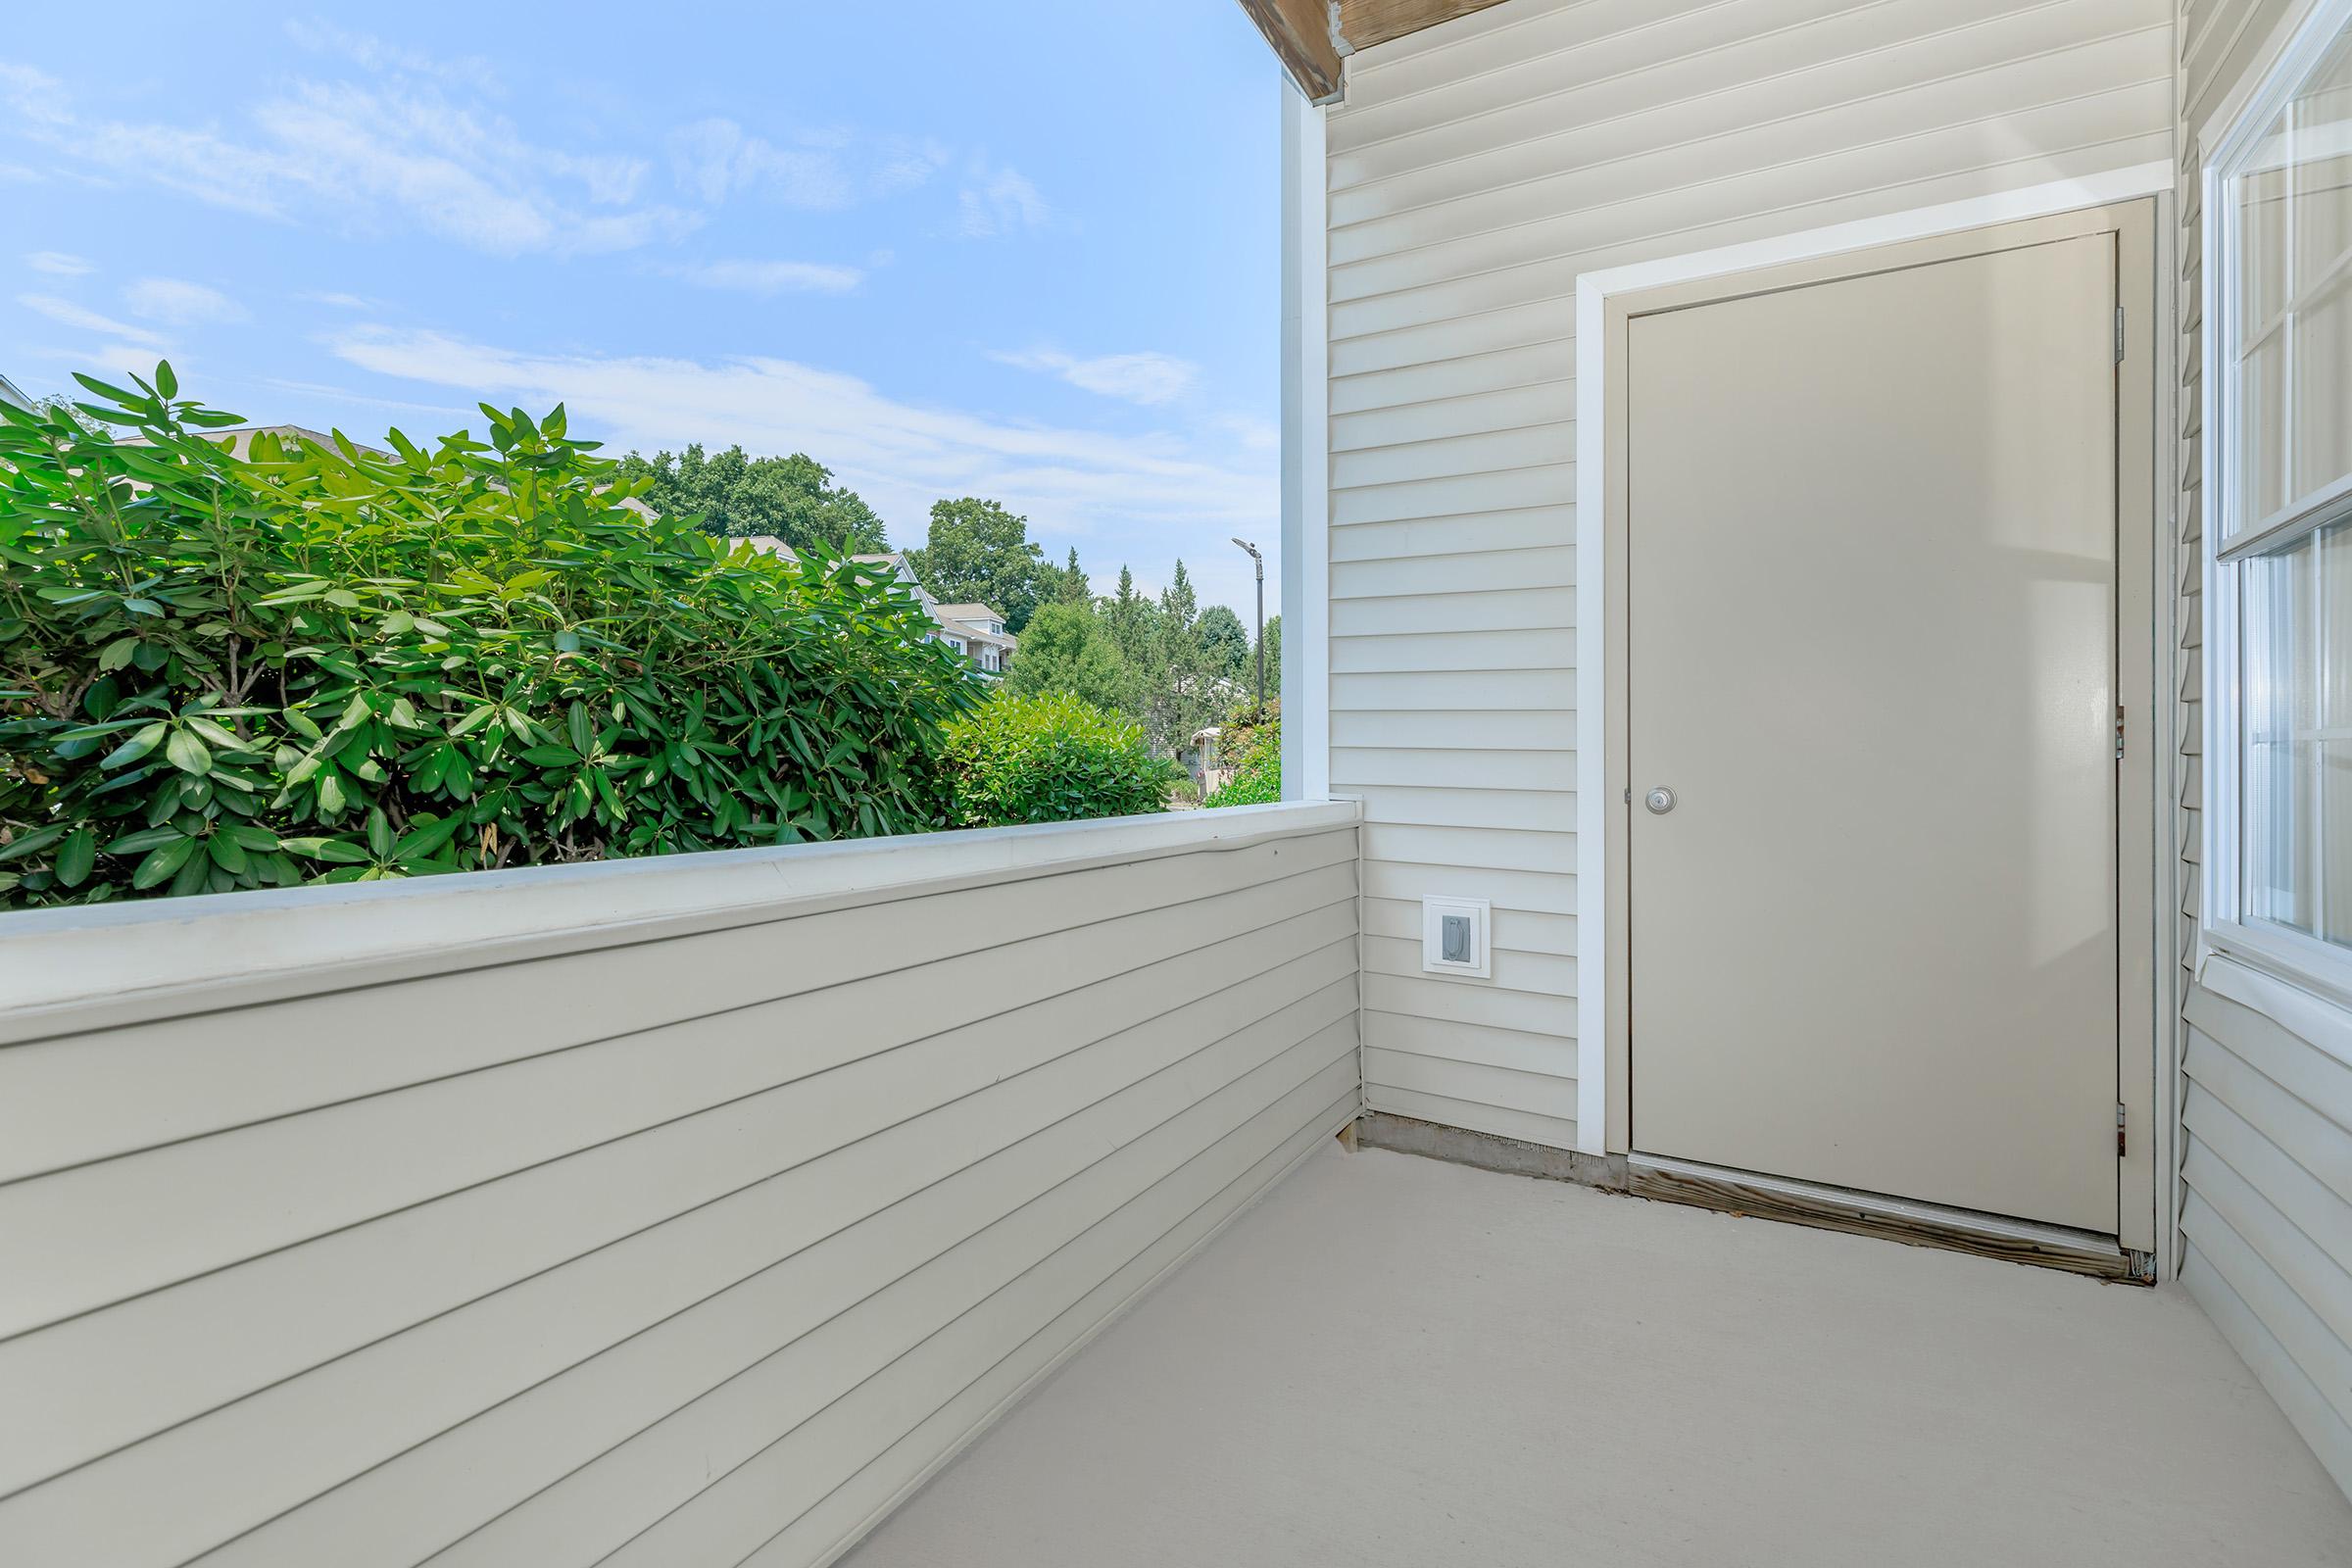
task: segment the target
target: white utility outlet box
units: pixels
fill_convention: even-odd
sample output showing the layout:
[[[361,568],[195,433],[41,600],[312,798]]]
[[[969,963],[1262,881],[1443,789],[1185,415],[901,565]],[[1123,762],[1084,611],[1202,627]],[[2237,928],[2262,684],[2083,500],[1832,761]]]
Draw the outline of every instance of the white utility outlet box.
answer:
[[[1491,979],[1490,901],[1429,896],[1423,900],[1423,965],[1425,972]]]

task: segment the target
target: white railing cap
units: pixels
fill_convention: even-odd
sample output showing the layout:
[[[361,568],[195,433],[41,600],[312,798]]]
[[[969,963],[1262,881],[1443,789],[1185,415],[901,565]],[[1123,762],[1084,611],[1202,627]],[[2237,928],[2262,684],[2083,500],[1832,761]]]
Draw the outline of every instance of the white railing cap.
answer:
[[[891,898],[916,888],[1018,879],[1095,864],[1245,845],[1352,825],[1361,813],[1356,802],[1297,803],[592,862],[423,878],[74,906],[0,915],[0,1043],[47,1032],[41,1014],[170,993],[201,1007],[203,993],[233,990],[240,1000],[317,988],[326,971],[365,969],[377,979],[643,937],[649,927],[715,927],[775,918],[796,910]]]

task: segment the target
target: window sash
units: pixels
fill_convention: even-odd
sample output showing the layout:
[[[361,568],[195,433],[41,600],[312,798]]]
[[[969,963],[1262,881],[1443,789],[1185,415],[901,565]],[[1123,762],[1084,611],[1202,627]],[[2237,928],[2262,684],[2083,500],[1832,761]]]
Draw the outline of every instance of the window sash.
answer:
[[[2253,708],[2247,632],[2257,559],[2303,550],[2318,556],[2318,531],[2352,515],[2352,470],[2295,488],[2292,448],[2266,450],[2247,440],[2248,420],[2268,414],[2280,420],[2281,442],[2289,442],[2299,383],[2294,363],[2296,322],[2304,312],[2352,308],[2352,244],[2323,244],[2329,257],[2301,256],[2309,270],[2296,275],[2293,218],[2288,216],[2271,264],[2280,271],[2257,321],[2246,321],[2249,266],[2242,179],[2275,170],[2292,194],[2298,163],[2278,157],[2283,113],[2326,70],[2339,70],[2352,26],[2352,0],[2320,0],[2206,159],[2203,171],[2205,353],[2203,382],[2209,401],[2204,458],[2205,785],[2200,922],[2202,945],[2352,1005],[2352,948],[2252,913],[2256,849],[2248,840],[2248,755],[2256,743]],[[2271,504],[2253,516],[2243,466],[2251,455],[2278,461]],[[2270,388],[2286,396],[2270,408],[2248,384],[2251,361],[2274,343],[2280,351]],[[2332,142],[2318,163],[2352,153],[2352,117],[2322,126]],[[2310,838],[2307,824],[2290,837],[2288,848]],[[2323,394],[2344,398],[2340,378]],[[2352,450],[2338,458],[2352,469]],[[2296,631],[2316,638],[2315,624]]]
[[[2208,329],[2218,351],[2209,358],[2207,382],[2219,405],[2207,427],[2219,467],[2207,496],[2217,547],[2229,561],[2271,552],[2352,509],[2352,445],[2340,446],[2323,473],[2297,474],[2303,444],[2316,439],[2299,416],[2308,379],[2300,373],[2302,327],[2310,318],[2352,310],[2352,227],[2339,214],[2335,233],[2319,229],[2320,252],[2309,251],[2301,224],[2326,199],[2328,188],[2304,185],[2304,172],[2332,166],[2352,185],[2352,110],[2341,119],[2300,126],[2293,113],[2323,76],[2342,76],[2352,56],[2352,0],[2323,0],[2243,111],[2207,169]],[[2277,227],[2258,242],[2248,231],[2249,186],[2265,179],[2278,187],[2260,203],[2279,216]],[[2256,290],[2258,318],[2248,319],[2248,293]],[[2338,84],[2337,95],[2352,95],[2352,85]]]

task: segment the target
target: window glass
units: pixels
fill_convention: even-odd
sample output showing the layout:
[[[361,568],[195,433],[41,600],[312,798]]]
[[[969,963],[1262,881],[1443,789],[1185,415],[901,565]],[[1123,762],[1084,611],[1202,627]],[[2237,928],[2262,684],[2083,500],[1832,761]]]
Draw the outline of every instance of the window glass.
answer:
[[[2337,40],[2257,139],[2231,183],[2234,209],[2232,355],[2237,408],[2230,448],[2235,470],[2224,535],[2244,531],[2317,501],[2352,476],[2352,420],[2345,398],[2352,381],[2352,31]]]
[[[2240,915],[2352,947],[2352,28],[2333,39],[2230,169],[2230,220],[2216,261],[2230,400],[2219,450],[2227,470],[2216,531],[2222,545],[2258,527],[2263,536],[2227,566],[2235,576],[2240,731],[2235,756]]]
[[[2284,549],[2249,560],[2242,579],[2243,742],[2241,786],[2246,914],[2338,943],[2352,946],[2352,521],[2342,521],[2305,536]]]

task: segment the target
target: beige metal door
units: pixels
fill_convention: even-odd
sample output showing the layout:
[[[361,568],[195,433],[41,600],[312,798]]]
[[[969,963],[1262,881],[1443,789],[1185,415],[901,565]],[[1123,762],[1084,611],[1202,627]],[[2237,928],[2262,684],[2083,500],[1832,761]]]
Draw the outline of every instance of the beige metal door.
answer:
[[[2094,232],[1642,315],[1628,320],[1625,415],[1632,1144],[1639,1151],[2114,1234],[2117,1230],[2116,235]]]

